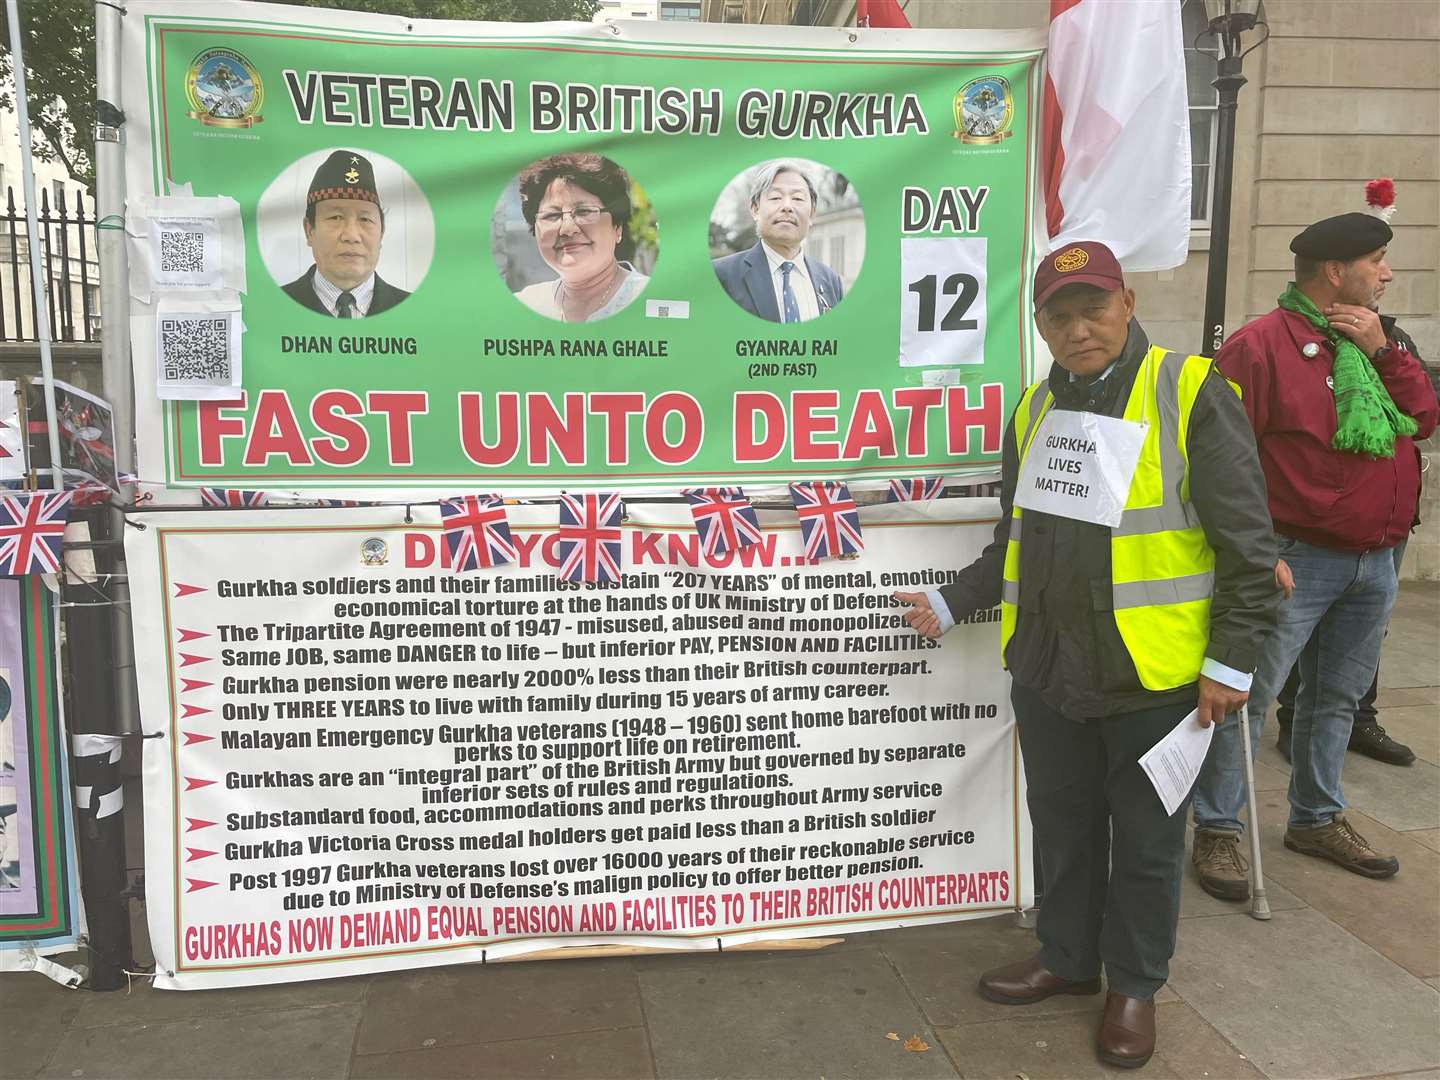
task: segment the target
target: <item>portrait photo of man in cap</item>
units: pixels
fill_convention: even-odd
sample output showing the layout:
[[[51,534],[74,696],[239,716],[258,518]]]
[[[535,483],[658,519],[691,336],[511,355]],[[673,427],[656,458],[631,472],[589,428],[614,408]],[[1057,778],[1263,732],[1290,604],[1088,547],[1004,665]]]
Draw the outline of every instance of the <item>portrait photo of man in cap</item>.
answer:
[[[385,214],[371,161],[359,153],[344,149],[332,152],[316,170],[309,185],[302,225],[305,242],[313,259],[311,266],[298,278],[283,286],[283,291],[305,307],[320,314],[338,318],[362,318],[383,313],[406,299],[410,293],[385,281],[376,271],[385,235]]]

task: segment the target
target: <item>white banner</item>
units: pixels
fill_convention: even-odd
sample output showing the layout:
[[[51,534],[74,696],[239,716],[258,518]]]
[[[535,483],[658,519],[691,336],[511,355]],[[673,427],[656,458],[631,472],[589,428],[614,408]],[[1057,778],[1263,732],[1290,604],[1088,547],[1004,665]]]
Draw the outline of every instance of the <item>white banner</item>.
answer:
[[[520,565],[462,574],[445,567],[436,508],[378,508],[143,515],[147,530],[127,530],[140,685],[145,741],[147,906],[160,987],[191,988],[283,981],[490,959],[563,946],[613,943],[709,950],[755,940],[823,935],[1016,911],[1032,902],[1031,854],[1018,751],[991,611],[934,644],[907,631],[889,593],[941,584],[989,541],[998,504],[982,499],[869,507],[862,513],[867,547],[859,559],[808,564],[792,512],[761,512],[765,543],[706,565],[686,507],[631,507],[620,587],[574,587],[555,578],[555,506],[510,509]]]

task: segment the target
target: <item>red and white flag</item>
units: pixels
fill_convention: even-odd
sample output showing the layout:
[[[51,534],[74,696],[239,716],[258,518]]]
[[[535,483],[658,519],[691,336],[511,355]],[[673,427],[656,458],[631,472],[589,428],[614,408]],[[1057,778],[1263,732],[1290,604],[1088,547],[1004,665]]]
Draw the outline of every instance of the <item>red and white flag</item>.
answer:
[[[874,28],[912,28],[898,0],[856,0],[856,26]]]
[[[1128,272],[1178,267],[1187,258],[1191,213],[1191,150],[1180,0],[1051,0],[1042,140],[1047,222],[1052,249],[1070,241],[1095,240],[1108,245]]]

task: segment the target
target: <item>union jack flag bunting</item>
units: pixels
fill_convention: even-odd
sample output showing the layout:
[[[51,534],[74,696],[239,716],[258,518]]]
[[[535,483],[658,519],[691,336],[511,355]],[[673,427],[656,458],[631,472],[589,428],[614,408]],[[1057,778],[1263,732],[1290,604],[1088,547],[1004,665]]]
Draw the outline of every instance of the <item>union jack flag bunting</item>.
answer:
[[[944,477],[921,477],[904,480],[890,480],[886,502],[927,501],[940,497],[944,487]]]
[[[684,490],[702,543],[703,553],[707,556],[719,556],[762,541],[756,513],[740,487],[710,487]]]
[[[624,509],[623,501],[618,493],[578,494],[561,495],[559,507],[558,553],[560,559],[559,576],[568,582],[619,582],[622,535],[620,525]]]
[[[21,576],[59,571],[61,559],[61,547],[72,491],[54,493],[38,492],[0,495],[0,576]]]
[[[451,565],[455,571],[466,571],[492,567],[517,561],[503,502],[499,497],[488,495],[467,495],[440,501],[444,542],[449,550]]]
[[[857,553],[863,549],[863,543],[857,505],[852,498],[845,483],[838,482],[808,482],[790,484],[791,497],[799,516],[808,559],[814,560]]]
[[[266,506],[269,501],[269,494],[264,492],[219,488],[210,488],[202,487],[200,491],[202,504],[209,507],[228,508],[257,508]]]

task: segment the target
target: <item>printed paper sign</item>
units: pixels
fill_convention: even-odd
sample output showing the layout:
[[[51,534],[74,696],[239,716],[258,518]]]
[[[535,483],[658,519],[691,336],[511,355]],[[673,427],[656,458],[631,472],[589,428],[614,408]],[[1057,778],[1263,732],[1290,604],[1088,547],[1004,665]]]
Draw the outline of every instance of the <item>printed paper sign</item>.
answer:
[[[905,367],[966,364],[981,365],[985,363],[987,244],[986,237],[946,238],[908,238],[901,240],[900,364]]]
[[[155,328],[156,386],[160,398],[170,400],[235,400],[242,376],[241,336],[243,330],[239,305],[188,301],[161,300],[156,306]]]
[[[152,283],[155,288],[163,290],[217,290],[223,288],[221,231],[217,219],[198,217],[153,217],[149,219]]]
[[[1146,433],[1146,425],[1079,411],[1051,409],[1040,423],[1021,468],[1016,486],[1015,505],[1027,509],[1112,527],[1119,525]]]

